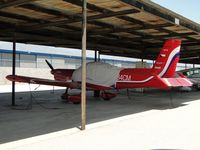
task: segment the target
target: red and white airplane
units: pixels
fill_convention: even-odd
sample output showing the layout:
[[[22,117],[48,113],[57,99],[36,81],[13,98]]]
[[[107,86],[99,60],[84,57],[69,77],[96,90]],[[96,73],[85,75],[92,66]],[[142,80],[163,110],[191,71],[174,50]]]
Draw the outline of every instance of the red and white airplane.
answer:
[[[181,41],[176,39],[170,39],[165,42],[163,47],[160,52],[152,68],[121,68],[104,63],[98,62],[87,63],[86,86],[87,90],[96,90],[101,91],[101,98],[108,100],[116,96],[116,94],[107,92],[107,90],[116,89],[143,88],[147,88],[148,87],[152,88],[165,89],[171,89],[169,88],[174,87],[193,86],[189,79],[184,76],[180,74],[178,78],[174,77],[177,64],[179,60],[180,52]],[[67,87],[65,95],[66,99],[73,102],[80,102],[81,100],[80,95],[68,95],[68,89],[81,89],[81,67],[75,70],[71,69],[54,69],[50,63],[46,61],[50,68],[55,80],[36,78],[23,76],[13,75],[8,75],[6,78],[11,81],[22,82],[34,84],[42,84],[47,85]]]

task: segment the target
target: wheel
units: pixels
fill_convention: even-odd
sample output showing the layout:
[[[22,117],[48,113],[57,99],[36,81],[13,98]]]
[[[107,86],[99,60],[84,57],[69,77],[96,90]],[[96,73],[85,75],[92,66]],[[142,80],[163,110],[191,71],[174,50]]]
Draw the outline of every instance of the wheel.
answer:
[[[81,102],[81,95],[70,95],[69,97],[68,95],[68,100],[74,104],[80,104]]]
[[[101,97],[106,101],[108,101],[117,96],[117,94],[113,93],[105,92],[105,91],[101,93]]]

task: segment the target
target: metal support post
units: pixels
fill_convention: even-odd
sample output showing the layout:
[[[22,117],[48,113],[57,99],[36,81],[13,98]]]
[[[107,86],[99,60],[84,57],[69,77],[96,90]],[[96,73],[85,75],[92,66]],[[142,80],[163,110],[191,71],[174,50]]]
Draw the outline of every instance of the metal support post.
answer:
[[[12,75],[15,75],[16,63],[16,37],[14,34],[13,41],[13,48],[12,63]],[[12,81],[12,106],[15,106],[15,81]]]
[[[95,50],[95,59],[94,59],[96,63],[97,61],[97,50]]]
[[[98,53],[98,61],[100,61],[100,50]]]
[[[144,68],[144,60],[142,59],[141,58],[142,68]]]
[[[100,97],[100,90],[94,90],[94,97]],[[97,50],[95,50],[95,59],[94,59],[96,63],[97,61]]]

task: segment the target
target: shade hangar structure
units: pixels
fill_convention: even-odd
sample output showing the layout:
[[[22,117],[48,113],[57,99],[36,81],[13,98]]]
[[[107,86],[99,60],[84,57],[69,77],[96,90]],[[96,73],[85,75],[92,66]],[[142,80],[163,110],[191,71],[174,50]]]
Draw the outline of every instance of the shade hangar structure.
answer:
[[[13,42],[13,74],[15,74],[15,58],[16,42],[36,44],[52,46],[73,48],[86,49],[86,22],[87,19],[87,49],[98,51],[100,54],[104,54],[154,60],[158,52],[162,45],[163,41],[170,38],[178,38],[182,40],[181,58],[181,62],[188,63],[199,64],[200,48],[200,25],[186,18],[158,5],[148,0],[87,0],[87,18],[86,15],[86,0],[8,0],[0,2],[0,40]],[[14,96],[14,83],[13,85],[13,98]],[[86,96],[82,91],[83,96],[82,99]],[[82,105],[82,109],[84,109],[85,105]],[[86,54],[83,50],[83,56]]]

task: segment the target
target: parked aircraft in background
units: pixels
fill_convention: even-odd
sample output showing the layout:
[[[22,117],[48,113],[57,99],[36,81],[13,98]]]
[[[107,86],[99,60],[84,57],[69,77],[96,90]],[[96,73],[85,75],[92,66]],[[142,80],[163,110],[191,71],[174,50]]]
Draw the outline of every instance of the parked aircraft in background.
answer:
[[[183,74],[185,76],[190,79],[190,80],[193,84],[193,87],[197,89],[198,90],[200,90],[200,68],[189,68],[191,69],[187,69],[178,71],[178,72]]]
[[[143,88],[147,88],[148,87],[152,88],[165,89],[169,89],[172,87],[177,87],[192,86],[192,83],[184,76],[180,74],[180,76],[176,78],[174,77],[176,66],[179,60],[181,41],[176,39],[171,39],[166,41],[157,58],[152,68],[121,68],[104,63],[98,62],[87,63],[87,67],[86,84],[87,90],[97,90],[102,91],[100,95],[103,99],[108,100],[116,96],[118,94],[108,92],[108,90],[115,89]],[[69,69],[54,69],[50,63],[46,61],[50,68],[51,68],[51,72],[54,76],[55,80],[36,78],[23,76],[13,75],[8,75],[6,78],[11,81],[22,82],[36,84],[42,84],[47,85],[67,87],[66,91],[65,96],[68,100],[76,103],[81,101],[81,95],[68,95],[68,89],[81,89],[81,67],[75,70]]]

